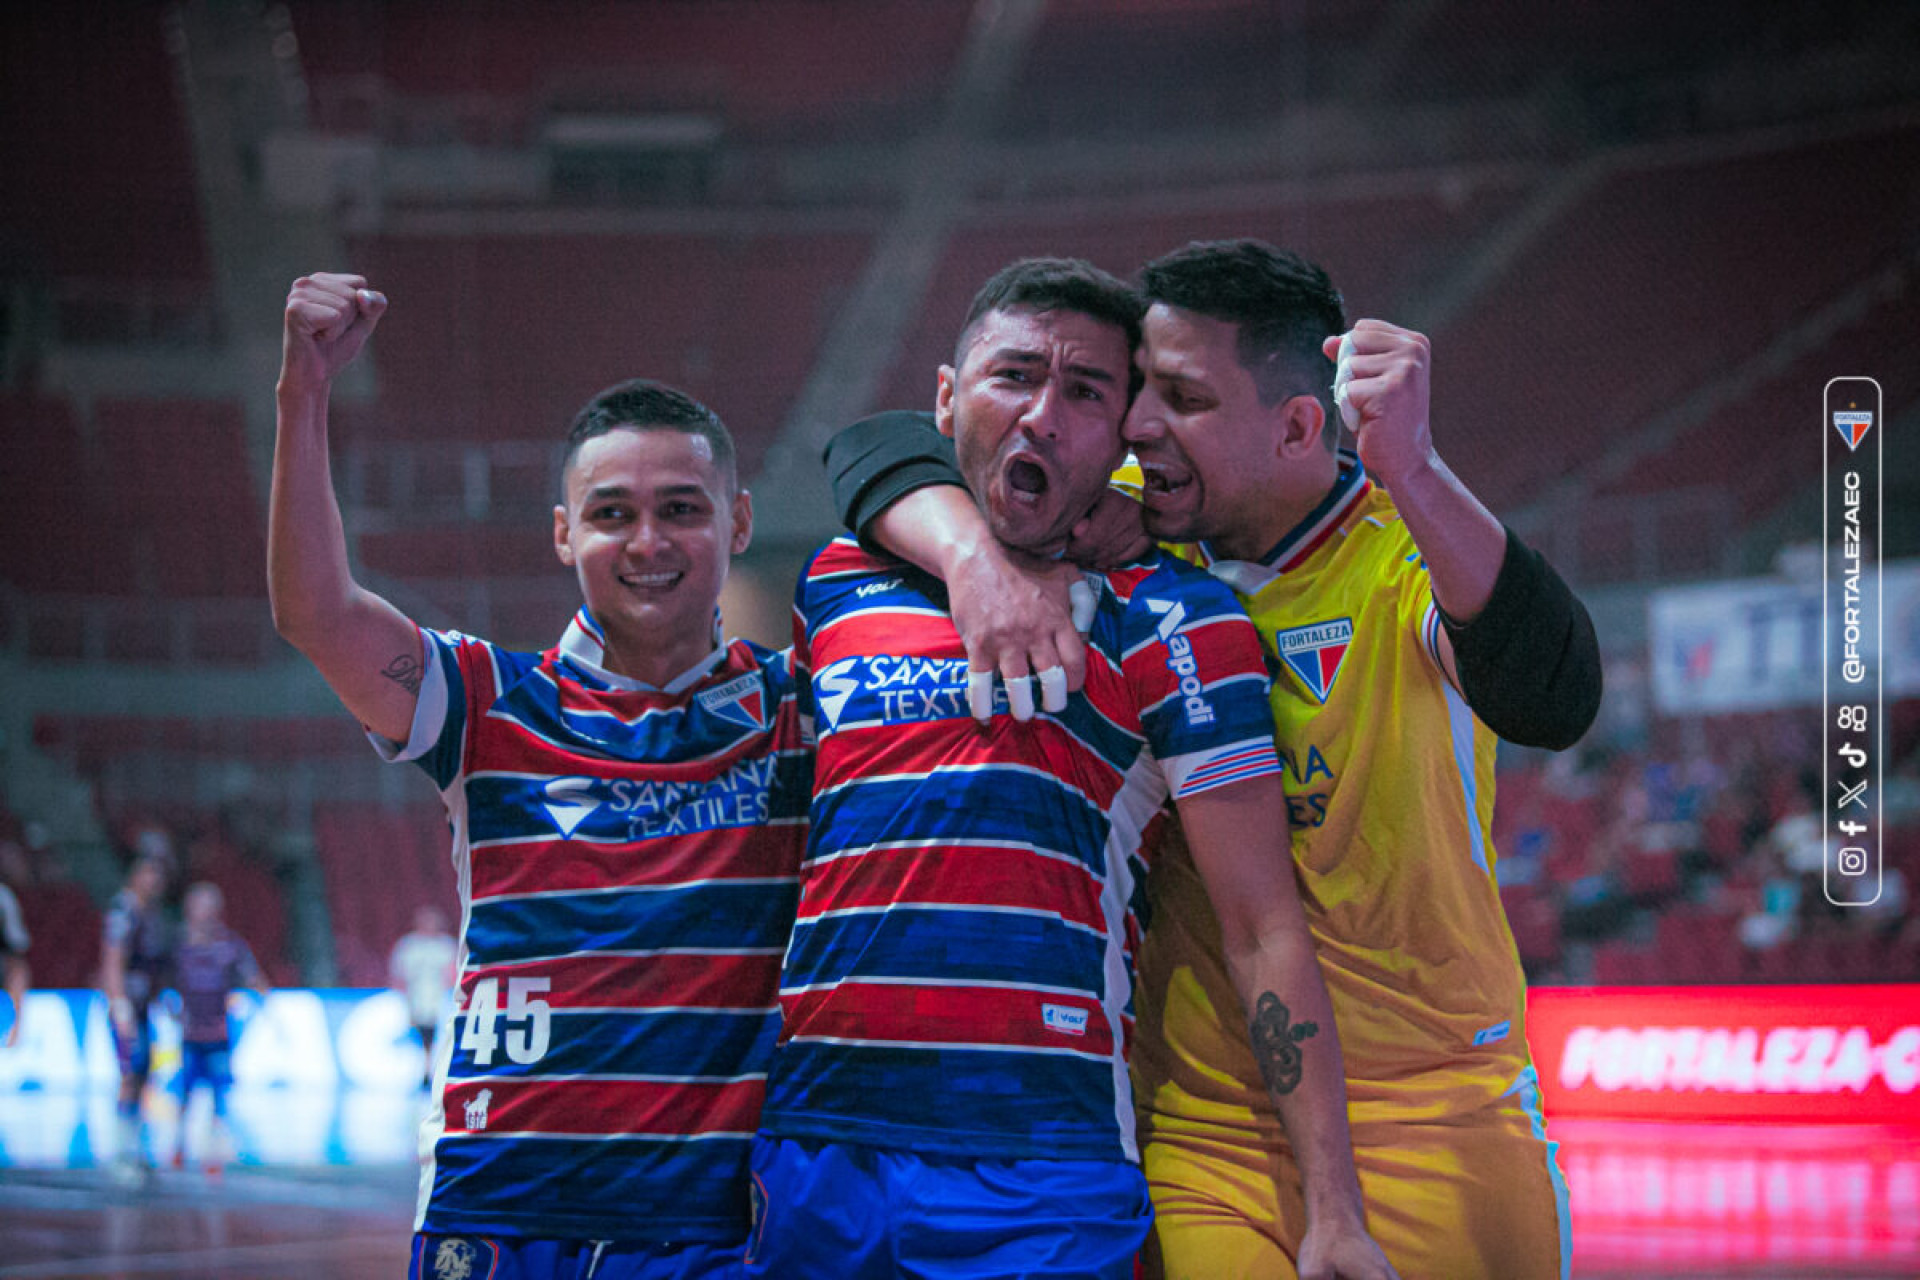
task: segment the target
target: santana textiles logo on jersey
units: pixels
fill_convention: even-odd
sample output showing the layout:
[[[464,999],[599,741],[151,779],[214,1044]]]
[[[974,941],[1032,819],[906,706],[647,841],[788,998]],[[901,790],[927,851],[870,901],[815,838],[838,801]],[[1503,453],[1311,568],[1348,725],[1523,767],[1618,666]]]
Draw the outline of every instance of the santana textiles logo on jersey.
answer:
[[[774,757],[741,760],[724,774],[705,783],[652,780],[605,780],[582,777],[553,778],[542,788],[542,804],[561,836],[572,839],[591,818],[595,820],[584,838],[636,840],[729,827],[759,825],[770,816],[768,793],[774,779]]]
[[[1188,638],[1180,632],[1186,618],[1184,604],[1148,598],[1146,602],[1150,610],[1161,618],[1156,625],[1156,635],[1167,647],[1167,666],[1178,682],[1188,726],[1198,726],[1210,723],[1215,719],[1213,710],[1203,695],[1203,687],[1197,677],[1197,665]]]
[[[1275,632],[1276,647],[1283,661],[1320,703],[1325,704],[1352,642],[1354,628],[1350,618],[1341,618]]]
[[[946,719],[969,716],[966,660],[900,656],[855,656],[836,661],[814,675],[817,708],[829,732],[848,724],[875,724]],[[1004,688],[995,683],[994,712],[1005,710],[1008,705]]]

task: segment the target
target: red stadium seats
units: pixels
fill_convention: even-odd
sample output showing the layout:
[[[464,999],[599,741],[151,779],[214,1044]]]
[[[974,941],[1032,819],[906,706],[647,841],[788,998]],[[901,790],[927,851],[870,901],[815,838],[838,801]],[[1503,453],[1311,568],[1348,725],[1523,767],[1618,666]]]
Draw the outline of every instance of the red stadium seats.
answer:
[[[354,264],[393,299],[374,353],[382,382],[378,404],[354,413],[357,434],[372,430],[410,440],[559,440],[576,410],[602,388],[630,377],[652,377],[683,388],[708,402],[735,434],[742,476],[751,478],[805,380],[840,298],[864,264],[870,241],[862,234],[826,232],[814,234],[713,235],[386,236],[353,246]],[[500,298],[513,298],[512,323],[500,323]]]
[[[249,468],[244,420],[238,403],[176,400],[108,400],[97,403],[95,413],[109,500],[122,517],[120,590],[179,599],[265,596],[265,515]]]
[[[165,44],[164,8],[45,4],[10,14],[0,54],[0,115],[8,120],[8,180],[0,186],[0,222],[40,278],[125,282],[168,282],[209,287],[212,273],[206,249],[186,116]],[[111,104],[110,125],[103,124],[102,104]]]
[[[1706,160],[1652,154],[1633,160],[1565,214],[1457,321],[1435,336],[1434,419],[1474,425],[1448,436],[1448,460],[1495,510],[1527,502],[1560,476],[1606,455],[1607,444],[1758,353],[1817,300],[1828,300],[1875,269],[1903,240],[1904,199],[1893,186],[1920,161],[1920,131],[1907,128]],[[1739,420],[1741,468],[1760,461],[1769,487],[1773,468],[1758,455],[1791,447],[1791,437],[1771,414],[1765,422]],[[1660,470],[1667,486],[1723,481],[1725,469],[1681,468],[1677,457]]]
[[[343,982],[352,985],[384,985],[387,980],[387,959],[392,946],[410,927],[413,913],[421,905],[438,905],[453,915],[457,903],[444,813],[422,807],[395,811],[371,806],[329,806],[316,813],[316,833],[336,941],[336,959]]]
[[[33,943],[28,954],[32,983],[39,987],[88,987],[96,984],[101,941],[102,913],[85,890],[72,883],[44,883],[15,890]]]

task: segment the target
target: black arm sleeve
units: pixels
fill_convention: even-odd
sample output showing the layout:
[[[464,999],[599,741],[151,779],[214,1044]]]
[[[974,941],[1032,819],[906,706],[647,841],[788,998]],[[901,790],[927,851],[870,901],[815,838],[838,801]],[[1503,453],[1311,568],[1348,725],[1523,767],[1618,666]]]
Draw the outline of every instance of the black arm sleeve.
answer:
[[[1492,594],[1483,610],[1469,623],[1460,623],[1438,611],[1452,643],[1461,690],[1471,709],[1501,737],[1525,746],[1562,750],[1574,744],[1593,725],[1602,693],[1602,672],[1597,640],[1589,612],[1553,568],[1508,528],[1505,554]]]
[[[917,489],[933,485],[964,486],[964,478],[958,469],[952,441],[938,432],[931,413],[892,411],[866,417],[834,435],[823,451],[836,509],[844,525],[865,540],[869,523],[900,498]]]

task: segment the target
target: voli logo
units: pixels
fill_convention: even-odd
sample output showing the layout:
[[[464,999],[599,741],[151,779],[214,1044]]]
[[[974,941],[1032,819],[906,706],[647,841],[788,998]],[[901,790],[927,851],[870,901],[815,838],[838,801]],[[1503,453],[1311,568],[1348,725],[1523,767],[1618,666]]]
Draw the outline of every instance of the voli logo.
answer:
[[[830,731],[836,727],[847,702],[862,685],[857,672],[860,659],[855,657],[842,659],[821,670],[815,675],[816,698],[817,706]]]
[[[570,839],[583,821],[600,807],[601,801],[593,794],[594,780],[583,777],[563,777],[551,780],[544,789],[545,800],[543,806],[549,814],[562,837]]]

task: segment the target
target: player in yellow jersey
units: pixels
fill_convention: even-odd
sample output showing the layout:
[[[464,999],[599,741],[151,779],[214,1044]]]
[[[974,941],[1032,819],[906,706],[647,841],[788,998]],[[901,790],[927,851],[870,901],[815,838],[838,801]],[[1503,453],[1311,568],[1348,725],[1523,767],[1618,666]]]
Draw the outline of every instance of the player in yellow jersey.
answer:
[[[1318,267],[1253,241],[1191,245],[1146,267],[1145,383],[1126,421],[1149,533],[1177,544],[1237,589],[1269,648],[1277,738],[1285,756],[1295,862],[1345,1050],[1354,1149],[1372,1232],[1402,1275],[1499,1279],[1566,1275],[1570,1251],[1564,1186],[1547,1142],[1524,1032],[1524,980],[1497,893],[1491,833],[1495,736],[1560,748],[1583,734],[1598,706],[1600,666],[1589,619],[1558,576],[1498,523],[1438,458],[1427,424],[1429,348],[1425,337],[1375,320],[1358,322],[1339,378],[1359,449],[1338,453],[1334,358],[1345,323],[1340,297]],[[1145,1161],[1157,1214],[1152,1273],[1175,1277],[1291,1277],[1305,1216],[1291,1156],[1261,1089],[1263,1055],[1236,1016],[1209,910],[1184,858],[1161,860],[1139,972],[1135,1066]],[[969,542],[944,525],[955,509],[917,494],[872,527],[873,505],[938,478],[897,433],[862,462],[861,493],[836,476],[850,518],[885,539],[926,537],[917,552],[959,574],[1018,574],[941,550]],[[986,599],[1001,671],[1075,657],[1054,616],[1001,583],[992,591],[955,587]],[[1020,609],[1035,618],[1024,633],[1007,615]]]

